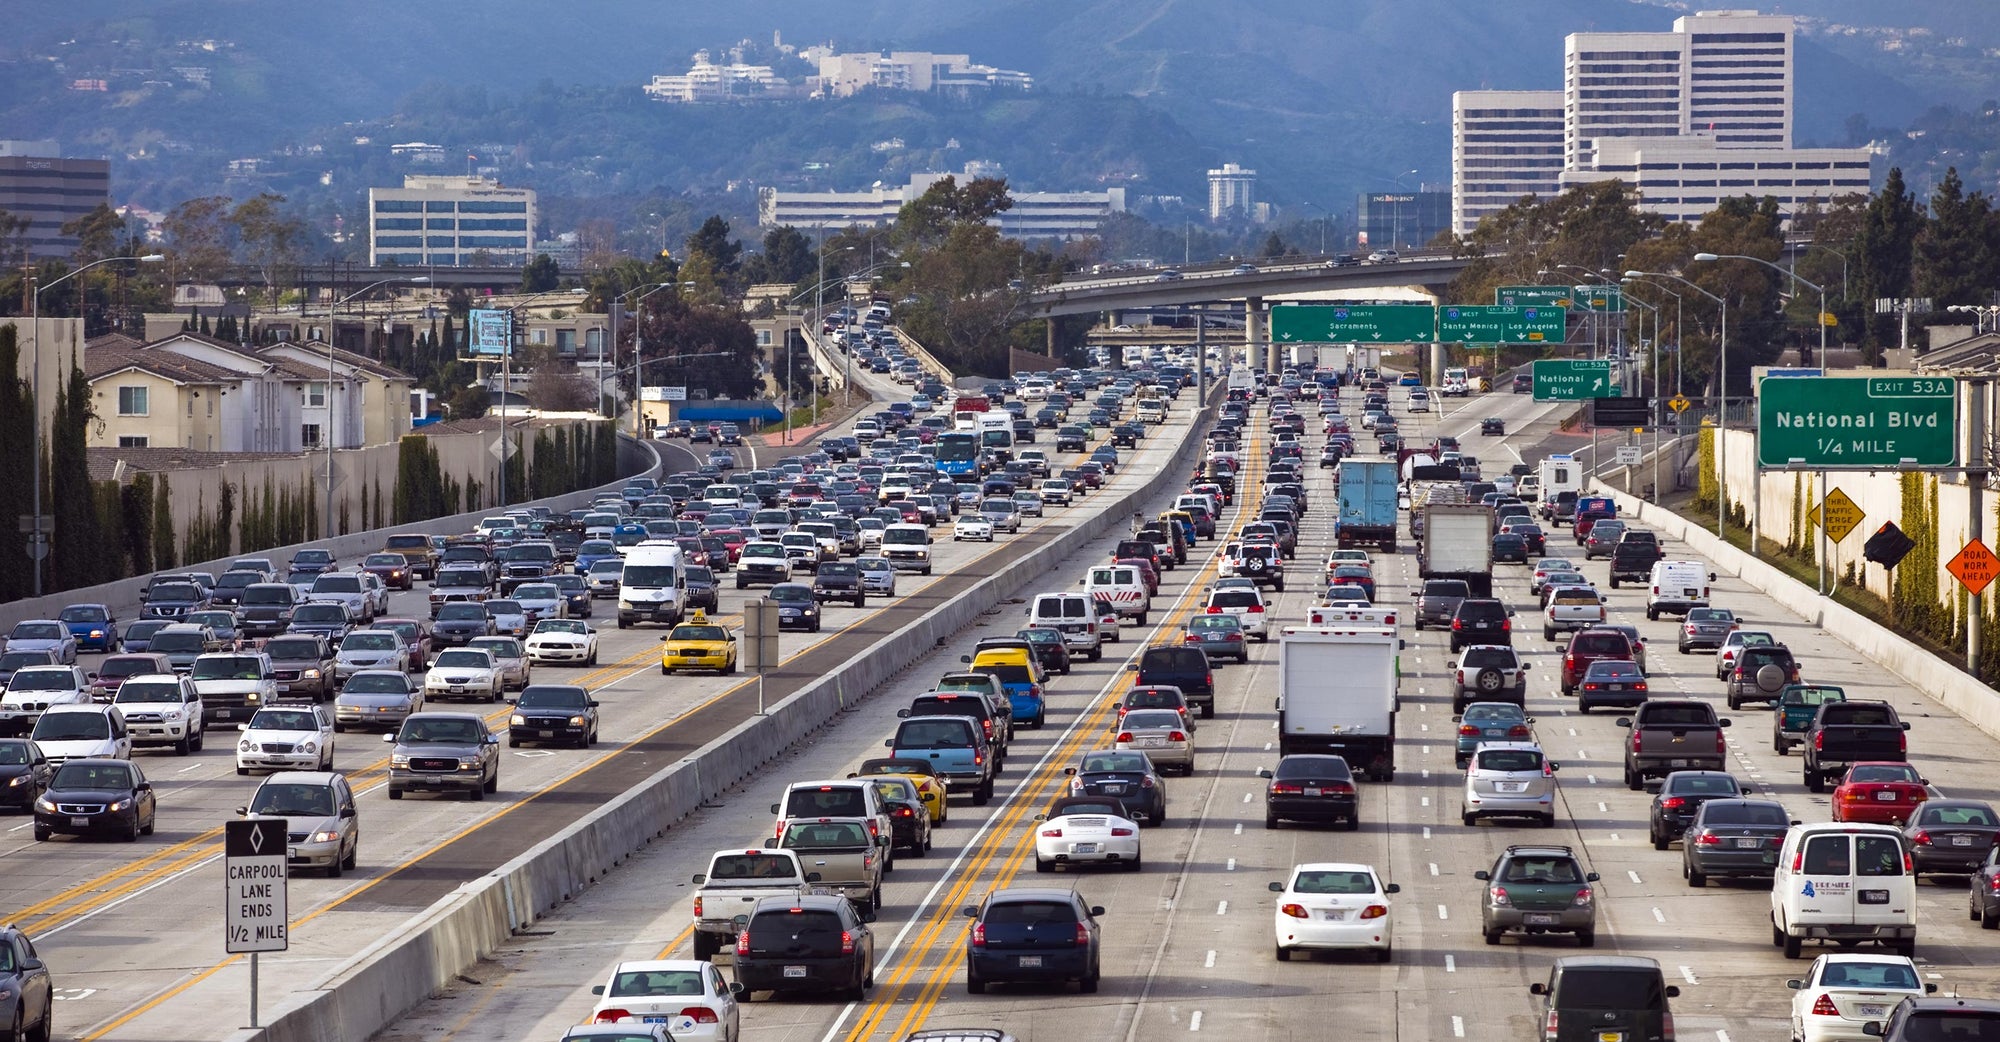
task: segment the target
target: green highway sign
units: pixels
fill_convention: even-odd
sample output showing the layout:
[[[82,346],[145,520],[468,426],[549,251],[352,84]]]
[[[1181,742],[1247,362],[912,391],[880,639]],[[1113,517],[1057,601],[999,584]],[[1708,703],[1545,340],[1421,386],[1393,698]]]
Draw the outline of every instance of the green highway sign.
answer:
[[[1622,287],[1602,284],[1576,286],[1571,288],[1573,296],[1569,306],[1579,310],[1603,312],[1623,312],[1627,310],[1623,296]]]
[[[1502,306],[1569,307],[1575,295],[1573,286],[1542,286],[1524,285],[1520,286],[1503,286],[1496,288],[1494,304]]]
[[[1532,363],[1533,399],[1537,401],[1564,401],[1619,397],[1619,390],[1614,381],[1612,362],[1608,359],[1539,359]]]
[[[1447,343],[1560,343],[1565,337],[1565,311],[1562,307],[1542,306],[1444,306],[1439,309],[1438,340]]]
[[[1762,381],[1758,390],[1757,458],[1760,466],[1783,467],[1791,463],[1819,469],[1893,469],[1899,465],[1950,466],[1957,464],[1958,381],[1947,377],[1871,376],[1867,377],[1805,377]]]
[[[1270,309],[1270,337],[1276,343],[1313,342],[1342,343],[1429,343],[1434,341],[1437,309],[1431,306],[1394,304],[1380,305],[1282,305]]]

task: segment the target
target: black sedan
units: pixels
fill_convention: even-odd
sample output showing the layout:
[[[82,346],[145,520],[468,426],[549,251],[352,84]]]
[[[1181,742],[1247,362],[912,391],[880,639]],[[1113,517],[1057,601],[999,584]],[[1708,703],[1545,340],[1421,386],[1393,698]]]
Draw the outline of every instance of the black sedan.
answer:
[[[1710,877],[1772,878],[1778,856],[1790,826],[1797,823],[1778,802],[1758,799],[1719,798],[1703,801],[1684,834],[1683,874],[1690,887],[1703,888]]]
[[[1064,769],[1069,778],[1069,794],[1077,796],[1086,795],[1109,796],[1119,799],[1136,814],[1143,815],[1147,824],[1157,826],[1166,822],[1167,806],[1164,780],[1145,753],[1132,751],[1100,750],[1083,754],[1078,764]]]
[[[12,1023],[14,1038],[47,1040],[52,1037],[53,991],[51,974],[26,933],[12,926],[0,928],[0,996],[7,996],[15,1011]]]
[[[599,722],[598,702],[590,697],[589,688],[579,685],[529,684],[513,700],[515,707],[510,717],[508,732],[509,747],[519,747],[524,740],[574,745],[579,748],[586,748],[597,741]]]
[[[1036,626],[1018,631],[1015,636],[1033,645],[1037,658],[1046,672],[1067,675],[1072,671],[1072,660],[1062,632],[1054,627]]]
[[[152,789],[137,764],[124,760],[85,758],[66,761],[51,778],[47,792],[34,804],[34,839],[44,842],[57,833],[81,835],[114,834],[130,842],[154,832],[156,800]]]
[[[1499,533],[1492,538],[1491,549],[1491,558],[1494,563],[1508,562],[1526,564],[1529,559],[1529,553],[1524,539],[1516,533]]]
[[[1905,846],[1913,855],[1915,874],[1964,874],[1974,872],[1986,859],[1985,854],[2000,838],[2000,817],[1991,805],[1983,801],[1966,799],[1931,799],[1921,803],[1904,828]]]
[[[1652,802],[1649,818],[1649,835],[1655,850],[1666,850],[1674,840],[1683,836],[1703,803],[1716,799],[1732,799],[1749,794],[1750,790],[1726,772],[1716,771],[1689,770],[1672,772],[1666,776]]]
[[[0,738],[0,807],[25,811],[32,810],[36,801],[49,786],[53,770],[37,744],[28,738]]]
[[[1489,417],[1481,420],[1480,431],[1481,435],[1501,436],[1505,434],[1505,421],[1497,417]]]
[[[1282,757],[1275,769],[1258,769],[1258,776],[1270,779],[1266,792],[1265,828],[1276,829],[1281,821],[1336,822],[1349,831],[1359,830],[1358,793],[1350,767],[1342,756],[1322,754],[1296,754]]]
[[[768,599],[776,603],[779,609],[779,626],[781,630],[788,628],[801,629],[817,633],[821,628],[821,609],[815,597],[813,587],[803,583],[779,583],[770,589]]]

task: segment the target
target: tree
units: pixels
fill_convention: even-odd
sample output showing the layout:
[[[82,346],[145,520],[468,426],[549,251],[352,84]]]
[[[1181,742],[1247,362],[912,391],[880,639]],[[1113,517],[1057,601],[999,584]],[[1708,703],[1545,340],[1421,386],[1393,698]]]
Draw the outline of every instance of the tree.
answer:
[[[287,197],[271,193],[260,194],[236,206],[227,219],[228,225],[234,229],[247,261],[256,269],[267,290],[276,291],[278,272],[294,267],[299,259],[301,246],[306,234],[305,225],[297,217],[281,212],[278,207]]]
[[[1276,231],[1272,231],[1265,240],[1259,254],[1260,258],[1269,259],[1283,257],[1290,251],[1282,238]]]
[[[209,196],[184,201],[171,209],[162,224],[176,276],[184,280],[210,282],[218,280],[228,268],[232,257],[228,219],[230,199],[223,196]]]
[[[538,347],[525,357],[516,357],[516,369],[525,368],[530,372],[530,381],[526,396],[533,408],[556,412],[595,410],[601,403],[597,388],[572,364],[564,361],[549,347]]]
[[[1990,200],[1981,192],[1966,193],[1955,167],[1948,169],[1933,193],[1929,218],[1914,243],[1914,283],[1916,296],[1933,298],[1934,308],[1985,303],[1984,295],[1995,285],[1996,255],[1989,233],[1993,209]]]
[[[1903,298],[1911,295],[1914,243],[1924,224],[1913,194],[1908,191],[1900,168],[1892,168],[1883,185],[1868,206],[1857,246],[1857,270],[1862,299]],[[1877,347],[1891,337],[1895,316],[1872,316],[1871,343]]]
[[[29,388],[21,373],[17,327],[12,323],[0,327],[0,462],[0,469],[14,476],[14,480],[0,482],[0,516],[28,514],[30,510],[31,488],[25,476],[31,472],[35,418]],[[0,599],[12,600],[30,595],[32,565],[18,527],[15,531],[0,530]]]
[[[116,255],[120,245],[119,239],[125,228],[124,219],[105,203],[101,203],[90,212],[63,224],[60,229],[64,235],[77,237],[79,245],[72,255],[72,264],[80,266],[99,259]]]
[[[754,398],[758,392],[755,332],[734,305],[701,303],[665,290],[646,299],[636,321],[620,329],[620,353],[640,359],[642,366],[629,377],[619,377],[628,397],[637,399],[637,387],[677,384],[706,389],[713,397]],[[635,342],[644,344],[644,351],[633,355]]]
[[[62,588],[83,587],[118,576],[105,574],[106,551],[98,530],[95,495],[88,471],[86,441],[92,416],[90,385],[73,359],[68,378],[58,389],[48,440],[50,499],[55,529],[48,570]]]
[[[953,176],[946,176],[935,182],[917,199],[905,205],[898,214],[893,239],[906,255],[913,249],[936,248],[958,226],[970,223],[983,224],[1013,206],[1005,179],[974,178],[961,188]]]
[[[546,254],[538,254],[525,265],[522,274],[521,293],[539,293],[552,291],[558,288],[560,281],[560,270],[553,258]]]
[[[741,254],[741,246],[732,238],[730,224],[718,215],[712,215],[686,240],[685,249],[691,259],[697,255],[706,256],[717,274],[724,280],[736,273]]]
[[[787,225],[768,231],[763,240],[761,253],[754,261],[758,270],[751,280],[758,282],[796,284],[809,277],[816,278],[817,263],[812,242],[797,228]]]
[[[491,392],[484,384],[474,383],[458,386],[445,396],[450,418],[456,420],[476,419],[488,415],[492,402]]]
[[[26,263],[28,247],[27,234],[33,222],[30,218],[0,209],[0,269],[17,269]]]

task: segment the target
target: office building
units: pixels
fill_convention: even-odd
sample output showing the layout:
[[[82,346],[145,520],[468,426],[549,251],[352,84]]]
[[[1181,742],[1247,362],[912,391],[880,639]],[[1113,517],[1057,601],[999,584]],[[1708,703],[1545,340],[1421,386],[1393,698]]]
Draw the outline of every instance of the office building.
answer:
[[[370,264],[390,262],[405,266],[524,265],[531,257],[530,247],[535,234],[536,196],[532,189],[505,188],[485,177],[407,175],[402,188],[371,188],[369,192]]]
[[[1562,173],[1562,187],[1616,178],[1637,189],[1639,209],[1678,221],[1697,223],[1726,197],[1773,197],[1781,211],[1794,214],[1808,198],[1824,202],[1836,196],[1869,192],[1872,187],[1872,159],[1867,149],[1760,149],[1728,148],[1709,138],[1684,137],[1667,139],[1633,138],[1599,141],[1590,166]]]
[[[75,237],[62,234],[61,226],[109,202],[109,167],[108,160],[61,158],[56,141],[0,141],[0,211],[29,220],[24,242],[27,260],[68,259],[79,245]],[[20,258],[4,257],[0,262],[10,263]]]
[[[1688,65],[1683,93],[1686,118],[1682,133],[1709,138],[1724,146],[1786,150],[1793,145],[1794,20],[1791,16],[1763,15],[1749,11],[1712,11],[1678,18],[1673,31],[1685,38]]]
[[[1559,191],[1558,182],[1564,166],[1565,99],[1563,91],[1485,91],[1460,91],[1453,94],[1453,170],[1451,227],[1460,234],[1468,234],[1480,219],[1527,196],[1552,196]]]
[[[1234,162],[1227,162],[1220,168],[1208,170],[1209,199],[1208,212],[1211,220],[1220,220],[1230,216],[1248,217],[1254,214],[1256,171],[1243,168]]]
[[[1387,248],[1405,250],[1421,248],[1450,226],[1452,198],[1450,193],[1421,185],[1418,191],[1364,193],[1358,197],[1356,215],[1358,234],[1357,243],[1375,249]]]
[[[1003,69],[971,62],[969,55],[898,51],[880,52],[831,53],[810,48],[801,56],[818,59],[817,92],[825,96],[846,97],[867,90],[953,93],[963,95],[1002,89],[1026,91],[1032,88],[1032,77],[1023,71]]]
[[[961,184],[977,176],[999,176],[990,165],[974,161],[960,174],[929,173],[914,175],[906,185],[881,185],[855,192],[806,192],[761,188],[759,195],[759,222],[761,227],[815,227],[886,226],[893,223],[904,205],[915,200],[944,176],[956,176]],[[1009,189],[1012,206],[992,221],[1005,236],[1020,239],[1055,238],[1065,239],[1093,235],[1106,216],[1126,209],[1125,188],[1086,192],[1034,192]]]
[[[685,103],[715,102],[763,95],[786,86],[785,81],[775,75],[772,67],[739,63],[716,64],[707,50],[697,51],[688,73],[675,75],[656,75],[642,88],[647,95],[663,101]]]

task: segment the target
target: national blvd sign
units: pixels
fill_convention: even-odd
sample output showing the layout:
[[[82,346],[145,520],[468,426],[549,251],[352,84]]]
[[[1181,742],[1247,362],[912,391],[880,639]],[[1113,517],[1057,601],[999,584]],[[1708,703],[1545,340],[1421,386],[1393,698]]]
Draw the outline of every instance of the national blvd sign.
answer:
[[[1316,342],[1333,343],[1429,343],[1434,341],[1437,309],[1429,305],[1360,305],[1332,304],[1328,305],[1285,305],[1270,308],[1270,333],[1272,341],[1280,343]]]
[[[1801,466],[1812,469],[1892,469],[1900,465],[1949,467],[1957,463],[1958,381],[1948,377],[1872,376],[1864,377],[1803,377],[1763,381],[1758,388],[1757,459],[1761,467]]]
[[[1620,392],[1613,381],[1612,362],[1608,359],[1539,359],[1532,363],[1533,400],[1538,401],[1567,401],[1617,397]]]

